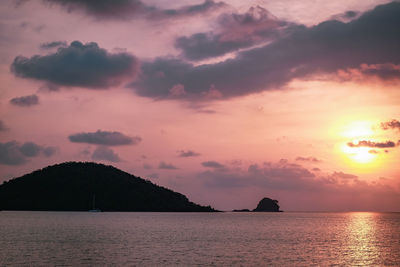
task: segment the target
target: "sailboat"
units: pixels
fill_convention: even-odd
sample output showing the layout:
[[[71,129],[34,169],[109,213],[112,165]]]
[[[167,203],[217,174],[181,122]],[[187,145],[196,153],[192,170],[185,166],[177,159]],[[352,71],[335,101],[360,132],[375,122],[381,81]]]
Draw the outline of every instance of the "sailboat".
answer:
[[[91,212],[101,212],[101,210],[96,208],[95,201],[95,194],[93,194],[92,207],[93,208],[88,211]]]

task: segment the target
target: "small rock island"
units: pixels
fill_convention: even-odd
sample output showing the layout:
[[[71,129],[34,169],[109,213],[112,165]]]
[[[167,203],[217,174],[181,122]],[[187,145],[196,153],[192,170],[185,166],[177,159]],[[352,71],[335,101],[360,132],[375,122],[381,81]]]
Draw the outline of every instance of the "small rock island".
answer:
[[[280,208],[278,204],[278,200],[274,200],[269,198],[263,198],[258,204],[256,208],[252,211],[257,212],[280,212]]]
[[[261,200],[260,201],[255,209],[251,210],[254,212],[282,212],[280,209],[278,202],[278,200],[274,200],[266,197]],[[238,210],[236,209],[232,211],[235,212],[250,212],[250,210],[248,209],[242,209]]]
[[[184,195],[154,184],[149,181],[122,171],[112,166],[88,162],[66,162],[41,169],[3,183],[0,187],[0,210],[62,211],[141,211],[164,212],[216,212],[209,206],[202,206],[189,201]]]

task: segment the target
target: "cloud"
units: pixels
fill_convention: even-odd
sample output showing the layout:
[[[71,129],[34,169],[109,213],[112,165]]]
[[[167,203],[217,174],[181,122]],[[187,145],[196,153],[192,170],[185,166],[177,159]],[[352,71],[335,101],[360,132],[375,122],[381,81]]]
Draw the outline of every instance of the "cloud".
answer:
[[[280,162],[275,164],[268,164],[260,167],[258,164],[251,164],[246,171],[234,169],[229,169],[225,172],[220,172],[216,169],[211,171],[207,171],[199,174],[198,177],[202,179],[207,187],[229,188],[253,186],[260,187],[266,187],[272,189],[280,189],[291,190],[305,188],[314,186],[309,182],[316,176],[306,169],[298,165],[294,164]]]
[[[16,141],[9,141],[11,142],[1,143],[0,141],[0,164],[9,165],[20,165],[26,162],[26,160],[25,156],[21,153],[20,148],[20,147]]]
[[[92,159],[97,160],[103,160],[113,162],[120,162],[121,160],[118,155],[111,149],[107,147],[103,146],[98,146],[94,151],[92,155]]]
[[[377,179],[364,181],[361,177],[340,171],[328,172],[317,170],[313,172],[302,166],[288,162],[282,161],[278,162],[268,162],[261,164],[252,164],[247,169],[237,168],[227,169],[224,173],[217,170],[208,170],[197,174],[196,179],[202,184],[209,199],[214,197],[217,201],[222,194],[225,202],[227,197],[232,202],[239,197],[241,203],[250,200],[246,205],[250,207],[266,194],[272,196],[277,196],[281,203],[283,209],[302,210],[369,210],[373,209],[381,210],[383,201],[385,210],[395,210],[400,200],[400,192],[396,185],[395,179]],[[229,205],[230,210],[239,204]]]
[[[314,157],[304,157],[298,156],[300,157],[296,157],[296,161],[302,161],[311,162],[318,163],[322,161]]]
[[[54,42],[49,42],[40,44],[40,48],[43,49],[51,49],[61,47],[66,47],[68,46],[66,41],[52,41]]]
[[[358,179],[358,176],[354,175],[341,172],[337,172],[335,171],[334,173],[329,176],[335,178],[350,179]]]
[[[37,156],[40,152],[41,151],[41,147],[38,145],[32,142],[26,142],[19,148],[22,154],[27,157],[33,157]]]
[[[381,128],[385,130],[392,129],[396,129],[400,130],[400,121],[393,119],[393,120],[386,122],[384,122],[380,124]]]
[[[41,92],[56,92],[60,90],[60,87],[54,84],[50,83],[47,83],[45,84],[41,86],[40,86],[38,91]]]
[[[179,8],[175,9],[168,9],[164,10],[160,9],[154,9],[147,14],[148,19],[154,19],[175,18],[193,16],[199,15],[214,11],[229,6],[223,2],[216,2],[212,0],[205,0],[203,3],[183,6]]]
[[[27,78],[45,81],[54,84],[62,86],[74,86],[92,88],[108,88],[114,86],[118,86],[125,78],[134,76],[137,70],[138,62],[136,58],[130,54],[126,53],[110,53],[106,50],[101,48],[94,42],[83,44],[78,41],[74,41],[67,47],[59,47],[56,53],[45,55],[36,55],[30,58],[19,56],[15,58],[11,66],[11,71],[17,76],[23,78]]]
[[[400,65],[396,64],[388,63],[383,64],[362,64],[356,68],[350,68],[337,71],[338,77],[344,80],[359,80],[361,81],[367,77],[374,77],[386,80],[400,79]]]
[[[152,169],[153,168],[152,165],[145,163],[143,165],[144,170],[145,169]]]
[[[10,101],[10,103],[14,105],[23,107],[27,107],[39,104],[39,98],[37,95],[33,94],[33,95],[24,96],[12,98]]]
[[[351,20],[356,19],[360,14],[360,12],[351,10],[350,10],[343,13],[337,14],[331,17],[332,20],[337,20],[347,22]]]
[[[221,169],[226,167],[224,165],[219,163],[215,161],[204,161],[206,162],[201,162],[202,166],[215,169]]]
[[[193,151],[191,150],[186,150],[188,151],[183,150],[179,150],[181,151],[178,151],[178,157],[194,157],[199,156],[202,154]]]
[[[175,166],[171,164],[167,163],[166,163],[162,161],[161,163],[160,161],[158,168],[161,169],[174,170],[179,169]]]
[[[363,147],[380,148],[391,148],[396,146],[396,145],[393,141],[379,142],[375,142],[367,140],[364,140],[360,141],[356,144],[350,142],[346,144],[350,147]]]
[[[226,172],[218,172],[218,170],[209,170],[200,173],[196,176],[202,181],[205,186],[209,188],[228,189],[249,187],[266,188],[275,192],[279,191],[294,192],[298,193],[303,192],[309,193],[334,192],[344,192],[348,190],[363,190],[362,188],[368,187],[367,183],[360,180],[358,176],[342,172],[325,173],[320,170],[313,170],[319,173],[315,174],[302,166],[296,164],[280,162],[274,163],[269,162],[262,165],[254,164],[250,165],[247,170],[237,169],[227,169]]]
[[[73,134],[68,137],[71,142],[92,144],[109,146],[130,145],[136,145],[140,143],[142,139],[138,136],[131,137],[127,136],[122,133],[115,131],[112,132],[108,131],[104,131],[98,130],[95,132],[85,132]]]
[[[46,3],[50,5],[58,4],[69,12],[69,13],[77,11],[83,11],[87,14],[95,17],[99,19],[126,19],[138,14],[144,13],[147,7],[139,0],[115,0],[111,1],[107,0],[95,0],[97,1],[89,0],[42,0]]]
[[[136,17],[140,17],[148,19],[160,19],[184,17],[197,15],[209,12],[226,6],[226,4],[222,2],[215,2],[211,0],[206,0],[202,3],[198,4],[184,6],[176,9],[160,9],[156,7],[148,5],[139,0],[95,0],[97,1],[89,0],[42,0],[47,4],[52,5],[56,4],[67,10],[69,13],[77,11],[82,11],[89,15],[99,19],[108,19],[121,20],[132,19]]]
[[[8,126],[7,128],[5,124],[1,119],[0,122],[0,132],[3,131],[7,131],[8,130]]]
[[[53,155],[56,151],[56,147],[47,146],[41,146],[32,142],[26,142],[21,145],[21,144],[16,141],[10,141],[2,144],[0,141],[0,164],[9,165],[20,165],[26,163],[28,160],[28,158],[36,157],[42,155],[49,157]]]
[[[46,147],[42,149],[42,153],[47,157],[49,157],[53,155],[57,152],[57,148],[55,147]]]
[[[281,88],[294,78],[305,78],[315,74],[324,73],[334,73],[341,69],[354,68],[358,67],[362,64],[384,64],[389,63],[397,65],[400,63],[400,53],[398,48],[400,41],[400,3],[395,2],[378,6],[371,11],[362,14],[359,18],[347,23],[333,20],[324,22],[312,27],[300,26],[292,27],[289,33],[266,45],[238,53],[235,58],[212,64],[194,65],[175,58],[159,58],[142,63],[140,77],[130,85],[138,95],[158,99],[167,99],[176,98],[197,101],[210,101],[204,95],[212,85],[220,92],[223,98],[227,98],[255,93],[261,91]],[[170,89],[176,84],[180,84],[184,87],[186,94],[178,96],[171,96]]]
[[[184,57],[191,60],[200,60],[212,57],[220,56],[227,53],[263,42],[277,38],[281,30],[289,24],[279,20],[262,7],[251,7],[245,14],[231,13],[226,13],[221,15],[218,19],[218,28],[217,33],[212,32],[198,33],[192,35],[188,37],[184,36],[177,38],[175,42],[175,47],[181,50]]]

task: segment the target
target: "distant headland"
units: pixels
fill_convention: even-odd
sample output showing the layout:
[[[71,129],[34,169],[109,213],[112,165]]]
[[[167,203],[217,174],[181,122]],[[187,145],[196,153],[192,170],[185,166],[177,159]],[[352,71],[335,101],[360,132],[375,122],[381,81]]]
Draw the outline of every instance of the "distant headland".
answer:
[[[0,210],[66,211],[87,211],[91,210],[112,211],[143,211],[166,212],[215,212],[216,210],[209,206],[202,206],[189,201],[186,196],[163,187],[154,184],[149,181],[122,171],[114,167],[101,164],[86,162],[66,162],[41,169],[3,183],[0,187]]]
[[[256,208],[251,211],[256,212],[282,212],[280,209],[278,202],[278,200],[274,200],[269,198],[263,198],[258,204]],[[239,210],[233,210],[233,212],[250,212],[250,210],[248,209],[243,209]]]

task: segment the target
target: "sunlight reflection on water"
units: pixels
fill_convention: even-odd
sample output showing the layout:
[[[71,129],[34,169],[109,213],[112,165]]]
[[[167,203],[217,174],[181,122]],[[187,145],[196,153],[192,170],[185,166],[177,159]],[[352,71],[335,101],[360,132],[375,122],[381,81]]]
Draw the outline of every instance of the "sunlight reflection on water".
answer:
[[[372,265],[379,257],[379,251],[376,245],[376,220],[377,214],[373,213],[349,213],[347,227],[344,232],[347,241],[346,256],[346,262],[352,265]]]
[[[215,213],[100,213],[70,212],[4,212],[0,213],[0,266],[9,265],[17,266],[48,265],[80,266],[107,265],[130,266],[134,265],[157,266],[171,265],[186,266],[191,265],[240,266],[325,266],[329,265],[350,266],[400,266],[400,213]]]

